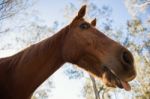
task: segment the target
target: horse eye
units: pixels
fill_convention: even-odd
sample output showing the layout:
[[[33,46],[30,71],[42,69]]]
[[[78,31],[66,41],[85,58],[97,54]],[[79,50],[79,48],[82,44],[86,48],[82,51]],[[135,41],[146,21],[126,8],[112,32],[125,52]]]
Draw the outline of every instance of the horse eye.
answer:
[[[86,23],[82,23],[80,26],[81,29],[87,29],[91,26],[90,25]]]

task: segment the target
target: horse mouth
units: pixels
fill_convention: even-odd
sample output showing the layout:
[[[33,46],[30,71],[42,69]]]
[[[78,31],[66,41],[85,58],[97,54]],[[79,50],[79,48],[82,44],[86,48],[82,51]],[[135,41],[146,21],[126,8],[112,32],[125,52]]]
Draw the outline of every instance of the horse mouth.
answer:
[[[124,81],[118,78],[114,81],[116,81],[117,88],[118,87],[122,89],[123,87],[126,91],[130,91],[131,89],[131,87],[127,81]]]
[[[128,82],[121,79],[115,74],[116,73],[112,71],[114,70],[110,70],[110,69],[106,67],[107,68],[107,72],[105,74],[104,72],[104,77],[105,81],[104,81],[106,85],[106,86],[111,87],[118,87],[122,89],[126,89],[124,90],[129,91],[131,90],[131,87]]]

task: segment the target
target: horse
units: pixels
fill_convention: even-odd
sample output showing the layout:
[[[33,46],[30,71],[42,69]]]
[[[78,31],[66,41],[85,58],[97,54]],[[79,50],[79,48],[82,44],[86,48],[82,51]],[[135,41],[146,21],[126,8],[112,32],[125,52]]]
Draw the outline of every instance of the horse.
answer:
[[[129,50],[117,42],[111,39],[104,34],[100,31],[96,29],[96,19],[90,22],[85,21],[84,17],[86,12],[86,5],[81,7],[78,13],[70,24],[65,26],[65,27],[52,36],[45,39],[39,42],[28,47],[14,55],[0,59],[0,99],[30,99],[34,91],[50,76],[57,70],[65,63],[68,62],[76,65],[80,68],[88,72],[96,77],[102,81],[106,86],[115,88],[118,87],[130,92],[131,88],[129,81],[133,80],[136,76],[136,70],[134,64],[134,60],[133,56]]]

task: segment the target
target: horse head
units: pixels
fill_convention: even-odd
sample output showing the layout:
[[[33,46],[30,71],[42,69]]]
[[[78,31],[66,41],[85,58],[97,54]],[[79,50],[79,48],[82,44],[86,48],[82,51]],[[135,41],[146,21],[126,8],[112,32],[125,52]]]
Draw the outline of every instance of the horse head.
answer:
[[[99,78],[104,82],[104,84],[110,87],[116,87],[123,88],[126,90],[130,90],[131,88],[128,82],[134,79],[136,75],[136,73],[134,63],[134,59],[130,51],[128,50],[120,44],[106,36],[105,34],[100,31],[96,29],[96,20],[95,18],[92,22],[88,22],[83,18],[86,12],[86,6],[84,6],[79,10],[78,14],[68,26],[68,31],[64,40],[63,49],[63,58],[66,62],[70,62],[89,72]]]

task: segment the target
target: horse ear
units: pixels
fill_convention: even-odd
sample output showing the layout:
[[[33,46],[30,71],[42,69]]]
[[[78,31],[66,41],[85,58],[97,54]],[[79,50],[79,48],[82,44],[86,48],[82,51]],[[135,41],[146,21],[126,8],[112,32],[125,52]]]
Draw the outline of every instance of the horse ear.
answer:
[[[85,15],[86,11],[86,5],[85,5],[83,6],[82,6],[78,13],[78,14],[77,18],[81,18]]]
[[[96,26],[96,17],[91,23],[92,26]]]

